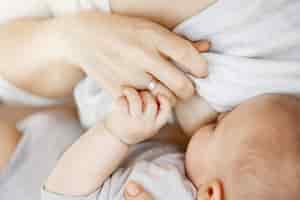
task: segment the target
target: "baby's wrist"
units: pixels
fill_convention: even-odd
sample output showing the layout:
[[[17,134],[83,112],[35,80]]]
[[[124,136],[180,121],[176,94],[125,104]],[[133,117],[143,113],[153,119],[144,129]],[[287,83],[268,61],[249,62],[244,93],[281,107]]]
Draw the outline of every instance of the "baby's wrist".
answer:
[[[129,131],[125,128],[120,127],[120,124],[117,124],[113,123],[113,120],[107,119],[105,120],[104,121],[104,126],[107,131],[117,139],[124,144],[130,147],[131,146],[138,144],[145,141],[147,139],[143,139],[142,134],[142,131],[140,131],[141,134],[134,134],[134,133]]]
[[[126,138],[120,136],[120,134],[119,134],[113,129],[111,125],[108,121],[109,120],[104,120],[102,124],[103,124],[103,128],[104,128],[107,134],[109,134],[117,140],[124,145],[127,145],[125,146],[129,147],[133,144],[129,142],[128,141]]]
[[[181,127],[184,131],[189,137],[193,135],[196,130],[216,120],[218,116],[218,112],[217,112],[212,108],[208,102],[198,95],[193,97],[187,101],[178,103],[175,109],[176,115],[177,120]]]
[[[119,134],[118,134],[109,127],[111,126],[108,126],[106,121],[105,120],[102,124],[103,128],[105,131],[105,133],[110,135],[116,140],[120,143],[128,147],[132,145],[130,144],[126,141],[127,140],[119,136]]]

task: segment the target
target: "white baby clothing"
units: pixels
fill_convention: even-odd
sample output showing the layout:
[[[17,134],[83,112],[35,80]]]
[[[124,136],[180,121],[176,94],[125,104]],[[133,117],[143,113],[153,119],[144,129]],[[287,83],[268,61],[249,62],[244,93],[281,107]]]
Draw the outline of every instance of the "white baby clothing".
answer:
[[[59,158],[62,154],[72,143],[78,139],[83,131],[78,120],[62,112],[52,111],[35,113],[17,123],[17,127],[22,136],[10,160],[3,170],[0,171],[0,200],[40,200],[40,189],[47,178],[50,174],[57,162]]]

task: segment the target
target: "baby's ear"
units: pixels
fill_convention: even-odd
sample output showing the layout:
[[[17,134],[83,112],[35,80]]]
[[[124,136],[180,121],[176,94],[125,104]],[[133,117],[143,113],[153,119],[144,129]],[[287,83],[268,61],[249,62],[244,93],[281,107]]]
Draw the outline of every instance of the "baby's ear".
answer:
[[[201,187],[198,193],[198,197],[197,200],[224,200],[223,189],[222,183],[218,180],[213,180],[201,186]]]

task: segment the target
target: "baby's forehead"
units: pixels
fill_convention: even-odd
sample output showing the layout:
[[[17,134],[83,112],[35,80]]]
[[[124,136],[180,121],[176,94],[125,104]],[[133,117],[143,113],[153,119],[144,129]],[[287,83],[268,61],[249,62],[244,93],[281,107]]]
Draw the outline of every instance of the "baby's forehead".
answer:
[[[259,145],[263,145],[267,146],[273,142],[277,141],[277,144],[288,145],[293,143],[295,139],[299,139],[300,129],[300,103],[299,99],[290,96],[274,95],[266,95],[264,96],[256,97],[244,103],[238,107],[229,114],[221,121],[216,130],[225,137],[231,137],[237,140],[245,140],[245,143],[251,144],[252,143]],[[264,145],[263,141],[267,141]]]
[[[300,117],[300,103],[299,99],[292,97],[288,96],[276,95],[266,95],[264,96],[259,96],[251,99],[243,103],[235,109],[224,118],[220,124],[227,128],[233,128],[237,127],[242,126],[248,129],[260,127],[263,128],[267,128],[279,126],[298,126]]]

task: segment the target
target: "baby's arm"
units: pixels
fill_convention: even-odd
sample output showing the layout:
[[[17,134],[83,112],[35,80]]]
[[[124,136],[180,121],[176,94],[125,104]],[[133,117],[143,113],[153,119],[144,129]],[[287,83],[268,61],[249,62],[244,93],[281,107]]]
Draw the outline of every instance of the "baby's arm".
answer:
[[[201,127],[206,125],[217,120],[219,114],[214,110],[206,100],[197,94],[195,94],[192,98],[186,101],[178,102],[175,108],[176,118],[184,132],[187,136],[191,137],[195,132],[197,130]],[[193,44],[195,48],[200,52],[198,53],[203,53],[208,51],[211,45],[210,42],[206,41],[198,41]]]
[[[141,142],[154,136],[158,131],[167,121],[171,113],[171,107],[167,98],[163,96],[159,96],[156,100],[149,92],[143,92],[139,93],[133,89],[126,89],[123,97],[119,98],[115,105],[111,114],[103,122],[99,122],[95,127],[91,129],[74,144],[69,149],[62,157],[54,170],[46,182],[46,190],[56,193],[63,194],[69,196],[82,196],[90,194],[103,184],[103,183],[121,163],[127,157],[129,146]]]
[[[175,110],[177,119],[181,127],[185,133],[189,136],[193,136],[196,130],[197,130],[201,127],[213,122],[217,120],[219,114],[210,106],[208,102],[204,99],[198,95],[196,95],[187,101],[183,102],[179,102],[176,106]]]

